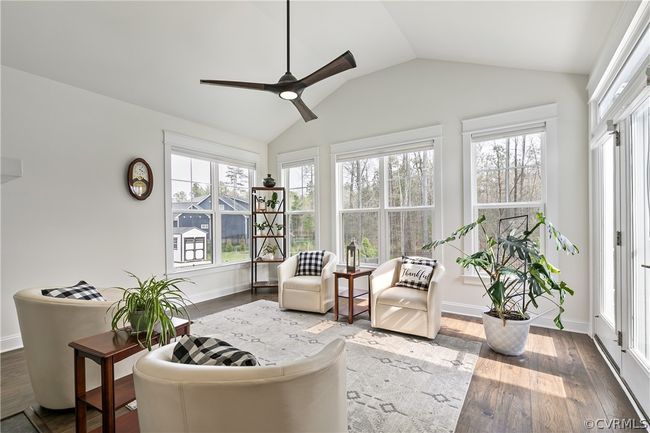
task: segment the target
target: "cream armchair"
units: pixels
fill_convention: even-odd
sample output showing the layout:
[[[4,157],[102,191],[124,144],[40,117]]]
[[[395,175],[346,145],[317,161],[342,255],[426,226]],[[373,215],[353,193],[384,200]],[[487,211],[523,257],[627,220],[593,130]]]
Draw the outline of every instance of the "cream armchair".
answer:
[[[48,297],[41,294],[41,289],[27,289],[17,292],[14,296],[26,361],[35,398],[39,405],[49,409],[67,409],[75,406],[74,389],[74,350],[67,345],[72,341],[111,330],[111,316],[106,312],[112,304],[122,296],[118,289],[103,289],[99,290],[107,301],[91,301]],[[86,363],[87,377],[87,389],[93,389],[101,384],[98,365],[91,361]],[[117,364],[115,370],[115,377],[121,377],[129,373],[136,358],[130,358]]]
[[[336,269],[338,259],[334,253],[325,251],[321,276],[295,276],[298,263],[298,255],[292,256],[278,266],[278,302],[281,309],[288,309],[312,312],[325,313],[333,307],[334,301],[334,280],[333,273]]]
[[[371,304],[372,310],[371,323],[372,327],[431,338],[435,338],[441,326],[441,294],[438,285],[445,271],[444,267],[440,264],[436,265],[427,291],[410,288],[395,286],[399,279],[401,263],[401,258],[396,258],[384,263],[373,271],[370,277],[371,291]]]
[[[347,433],[346,365],[344,340],[338,339],[326,346],[316,355],[289,363],[270,366],[240,367],[226,366],[206,366],[182,364],[170,362],[175,342],[148,353],[136,362],[133,370],[140,431],[151,433],[165,432],[184,433],[204,432],[253,433],[271,432],[286,433]]]

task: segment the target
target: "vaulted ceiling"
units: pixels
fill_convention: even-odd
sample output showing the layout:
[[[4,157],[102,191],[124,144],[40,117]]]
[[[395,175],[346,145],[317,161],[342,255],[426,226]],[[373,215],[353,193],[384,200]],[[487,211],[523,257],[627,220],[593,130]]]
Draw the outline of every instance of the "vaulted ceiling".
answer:
[[[2,64],[125,101],[209,125],[244,136],[268,142],[301,118],[291,104],[267,93],[199,85],[199,79],[225,79],[249,81],[274,82],[285,72],[285,8],[283,2],[11,2],[3,1],[1,15]],[[317,104],[348,80],[416,58],[426,58],[549,71],[584,74],[589,72],[623,2],[615,1],[502,2],[490,1],[467,2],[297,1],[292,4],[292,72],[299,78],[313,71],[349,49],[355,54],[358,67],[309,88],[302,97],[318,115]]]

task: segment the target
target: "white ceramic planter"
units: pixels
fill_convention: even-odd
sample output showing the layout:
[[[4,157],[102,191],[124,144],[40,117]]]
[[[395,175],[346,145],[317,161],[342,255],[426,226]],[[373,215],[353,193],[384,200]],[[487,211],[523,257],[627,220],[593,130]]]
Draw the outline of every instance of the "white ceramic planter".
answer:
[[[512,356],[517,356],[524,353],[528,337],[531,319],[525,320],[506,320],[504,325],[502,320],[498,318],[483,314],[483,323],[487,342],[490,348],[495,351],[502,354]]]

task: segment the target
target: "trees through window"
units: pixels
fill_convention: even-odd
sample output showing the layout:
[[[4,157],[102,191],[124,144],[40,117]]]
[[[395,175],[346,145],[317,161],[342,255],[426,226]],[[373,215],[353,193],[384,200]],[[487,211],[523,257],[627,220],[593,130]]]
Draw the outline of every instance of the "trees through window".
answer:
[[[317,232],[315,208],[316,199],[315,192],[315,164],[313,160],[302,162],[282,165],[282,171],[283,183],[287,190],[287,205],[288,239],[290,254],[296,254],[300,251],[313,250],[317,248]]]
[[[528,214],[530,225],[534,224],[536,213],[544,210],[543,169],[543,160],[542,155],[544,136],[544,131],[523,131],[519,133],[511,133],[506,135],[472,139],[473,168],[472,177],[473,190],[472,213],[474,218],[486,215],[488,234],[497,235],[499,219]],[[484,236],[478,236],[479,247],[483,248],[485,240]]]
[[[338,179],[338,216],[340,236],[341,255],[348,244],[354,239],[359,248],[361,262],[367,264],[377,264],[389,258],[404,255],[427,255],[421,248],[432,236],[434,199],[434,150],[430,149],[390,154],[379,157],[371,157],[346,160],[337,163]]]

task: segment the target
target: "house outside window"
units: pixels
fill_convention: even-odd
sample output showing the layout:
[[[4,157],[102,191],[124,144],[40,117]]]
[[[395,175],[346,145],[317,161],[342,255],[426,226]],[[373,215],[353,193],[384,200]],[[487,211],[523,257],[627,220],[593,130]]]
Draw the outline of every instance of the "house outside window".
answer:
[[[167,171],[168,241],[168,271],[173,272],[214,267],[223,265],[248,262],[250,258],[250,187],[255,174],[254,165],[247,161],[240,162],[206,152],[199,152],[189,146],[176,146],[166,143]],[[177,141],[184,142],[189,141],[190,137],[171,135]],[[199,147],[214,147],[215,145],[197,140]]]

